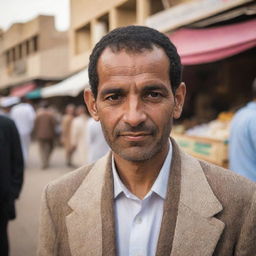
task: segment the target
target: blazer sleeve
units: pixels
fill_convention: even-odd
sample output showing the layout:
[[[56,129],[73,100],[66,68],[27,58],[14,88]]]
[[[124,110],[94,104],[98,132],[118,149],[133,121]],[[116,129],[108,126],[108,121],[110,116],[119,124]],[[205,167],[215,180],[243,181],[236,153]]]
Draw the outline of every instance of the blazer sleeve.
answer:
[[[23,182],[24,164],[23,156],[22,151],[20,139],[18,131],[14,122],[11,122],[10,131],[11,151],[10,149],[11,155],[11,197],[14,199],[18,198],[22,187]]]
[[[56,234],[56,230],[52,216],[51,210],[50,210],[49,206],[48,197],[47,192],[48,194],[48,185],[47,185],[43,193],[41,205],[40,215],[39,234],[39,238],[37,251],[37,255],[40,256],[53,256],[57,255]]]
[[[253,197],[252,195],[251,203],[248,208],[247,214],[243,223],[238,241],[235,252],[234,256],[256,256],[256,192],[255,190]]]

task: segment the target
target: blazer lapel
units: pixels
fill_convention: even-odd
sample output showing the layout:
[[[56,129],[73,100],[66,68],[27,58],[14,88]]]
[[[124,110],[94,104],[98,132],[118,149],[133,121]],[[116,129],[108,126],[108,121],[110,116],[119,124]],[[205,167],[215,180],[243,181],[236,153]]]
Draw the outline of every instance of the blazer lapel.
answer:
[[[114,218],[115,220],[114,211],[114,185],[112,171],[111,158],[110,156],[108,162],[107,166],[107,170],[105,174],[105,180],[102,191],[101,207],[102,225],[102,236],[103,240],[102,247],[102,255],[105,256],[115,256],[116,254],[116,248],[115,244],[116,238],[115,233],[115,229]]]
[[[222,232],[224,228],[224,223],[214,217],[214,216],[223,209],[220,203],[213,193],[209,185],[199,162],[195,159],[177,149],[177,145],[173,142],[174,152],[178,152],[181,160],[181,182],[180,199],[173,242],[171,256],[191,256],[189,255],[205,256],[212,255]],[[177,155],[173,155],[173,157],[177,157]]]
[[[165,201],[161,226],[160,234],[159,235],[156,255],[159,256],[166,255],[170,255],[171,253],[176,223],[178,212],[178,208],[180,197],[181,170],[181,163],[179,154],[175,151],[179,150],[175,147],[173,147],[173,155],[170,169],[171,169],[169,177],[168,184],[167,195]]]
[[[102,224],[101,207],[102,191],[104,184],[107,163],[110,156],[108,155],[96,162],[80,186],[69,201],[68,204],[73,210],[70,215],[66,216],[66,222],[68,233],[69,243],[72,256],[89,255],[95,256],[102,255]]]

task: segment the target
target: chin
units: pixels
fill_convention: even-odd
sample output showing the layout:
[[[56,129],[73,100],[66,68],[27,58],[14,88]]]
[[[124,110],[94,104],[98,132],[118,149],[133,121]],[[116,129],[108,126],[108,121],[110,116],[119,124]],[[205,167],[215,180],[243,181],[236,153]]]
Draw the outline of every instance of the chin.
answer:
[[[146,150],[142,148],[130,148],[132,149],[120,150],[117,152],[113,151],[117,154],[122,158],[128,161],[133,162],[143,162],[148,160],[152,158],[158,153],[160,152],[161,148],[157,149],[155,148],[151,150],[148,149]]]

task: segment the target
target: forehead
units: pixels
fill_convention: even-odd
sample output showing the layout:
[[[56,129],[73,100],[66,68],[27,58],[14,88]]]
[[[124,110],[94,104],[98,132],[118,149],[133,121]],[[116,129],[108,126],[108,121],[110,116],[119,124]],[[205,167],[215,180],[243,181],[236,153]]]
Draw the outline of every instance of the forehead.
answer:
[[[106,48],[101,55],[98,61],[97,70],[99,77],[99,81],[107,76],[117,77],[124,76],[139,76],[147,74],[158,76],[167,76],[169,79],[169,60],[163,49],[154,46],[152,50],[145,49],[140,52],[133,52],[122,50],[117,52],[113,52],[110,48]]]

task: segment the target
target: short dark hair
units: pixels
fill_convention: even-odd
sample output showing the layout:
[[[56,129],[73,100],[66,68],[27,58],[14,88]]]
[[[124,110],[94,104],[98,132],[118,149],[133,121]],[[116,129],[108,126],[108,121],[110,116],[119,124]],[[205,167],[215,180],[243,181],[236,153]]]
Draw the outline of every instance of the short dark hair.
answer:
[[[181,83],[182,75],[182,67],[180,57],[177,52],[177,49],[167,36],[154,29],[148,27],[142,26],[128,26],[119,28],[113,30],[102,38],[95,46],[90,56],[89,66],[88,70],[89,74],[89,80],[92,92],[95,98],[97,97],[98,89],[98,85],[99,79],[97,71],[97,63],[99,58],[106,47],[110,47],[114,52],[118,52],[124,49],[131,52],[140,52],[145,49],[152,50],[154,45],[163,49],[169,59],[170,65],[169,72],[169,76],[171,85],[174,92]]]

